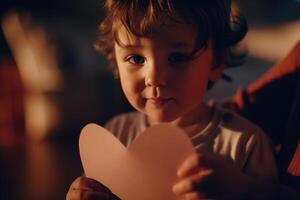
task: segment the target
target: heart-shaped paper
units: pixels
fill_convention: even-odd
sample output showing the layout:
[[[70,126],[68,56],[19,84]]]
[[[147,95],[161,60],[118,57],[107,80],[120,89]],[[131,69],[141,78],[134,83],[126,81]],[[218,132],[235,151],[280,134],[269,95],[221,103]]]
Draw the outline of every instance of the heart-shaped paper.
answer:
[[[89,124],[83,128],[80,136],[79,145],[81,159],[86,176],[94,179],[102,183],[112,190],[112,192],[124,200],[172,200],[179,199],[172,193],[172,187],[178,180],[176,173],[177,169],[187,157],[194,152],[194,148],[188,137],[182,129],[171,125],[165,124],[156,125],[148,128],[134,140],[128,148],[124,147],[118,139],[113,136],[109,131],[95,124]]]

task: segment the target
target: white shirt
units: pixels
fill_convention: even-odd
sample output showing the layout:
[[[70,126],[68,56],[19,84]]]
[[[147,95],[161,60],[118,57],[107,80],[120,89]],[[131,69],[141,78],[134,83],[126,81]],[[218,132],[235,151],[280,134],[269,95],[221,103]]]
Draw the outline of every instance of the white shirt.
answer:
[[[213,116],[207,127],[191,138],[191,141],[197,151],[200,146],[204,145],[206,150],[219,154],[232,159],[237,166],[245,173],[256,178],[273,182],[278,182],[277,169],[272,146],[270,141],[260,128],[249,121],[234,113],[219,107],[214,107]],[[130,112],[117,115],[106,124],[106,128],[112,132],[126,147],[141,133],[147,128],[147,120],[144,114],[137,112]]]

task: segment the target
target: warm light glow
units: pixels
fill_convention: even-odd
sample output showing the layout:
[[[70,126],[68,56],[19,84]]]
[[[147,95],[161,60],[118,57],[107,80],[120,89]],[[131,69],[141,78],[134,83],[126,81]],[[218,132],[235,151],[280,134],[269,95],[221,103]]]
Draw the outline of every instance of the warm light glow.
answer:
[[[55,46],[50,42],[44,29],[31,21],[25,17],[20,17],[17,13],[12,11],[3,18],[2,25],[5,37],[10,47],[19,70],[25,91],[24,101],[25,113],[25,124],[26,132],[30,138],[37,139],[43,139],[52,129],[58,125],[59,121],[59,111],[54,101],[49,98],[49,93],[60,91],[63,86],[62,75],[59,69],[57,61]]]
[[[298,41],[300,40],[300,20],[296,21],[290,22],[289,23],[277,26],[273,26],[268,28],[250,28],[248,33],[244,41],[246,44],[249,51],[249,55],[260,58],[264,60],[275,62],[283,58],[294,45]]]
[[[10,47],[13,53],[15,59],[19,68],[24,85],[26,90],[41,92],[40,91],[56,90],[62,87],[62,79],[61,74],[59,70],[55,53],[55,48],[49,41],[45,32],[41,27],[24,24],[16,12],[11,12],[3,18],[2,26],[5,36]]]
[[[46,134],[52,131],[53,128],[57,126],[58,123],[59,125],[60,118],[59,111],[55,103],[50,99],[41,94],[34,94],[36,95],[30,94],[26,94],[24,100],[25,98],[25,113],[26,125],[27,133],[29,137],[35,140],[40,140],[44,138],[45,138]]]

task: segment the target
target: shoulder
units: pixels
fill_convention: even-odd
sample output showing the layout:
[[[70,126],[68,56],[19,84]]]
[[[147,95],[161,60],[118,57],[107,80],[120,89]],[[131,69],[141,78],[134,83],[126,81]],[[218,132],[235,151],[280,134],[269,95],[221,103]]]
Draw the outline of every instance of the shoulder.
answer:
[[[223,154],[229,153],[231,158],[237,163],[240,168],[254,174],[259,170],[254,169],[260,166],[261,168],[265,167],[269,167],[272,172],[276,171],[273,157],[274,149],[270,139],[266,135],[262,129],[248,120],[241,116],[233,112],[223,108],[218,107],[216,112],[218,112],[219,118],[219,122],[217,126],[217,134],[215,138],[214,145],[214,151]],[[265,159],[264,164],[260,163]]]
[[[271,141],[261,128],[255,124],[243,117],[238,114],[226,109],[221,107],[217,107],[216,109],[218,113],[219,119],[218,130],[219,128],[219,139],[221,138],[222,141],[226,141],[232,145],[235,149],[239,149],[240,151],[249,152],[254,148],[261,148],[259,149],[266,148],[271,149],[273,145],[272,145]]]
[[[219,127],[220,127],[225,130],[227,130],[233,132],[241,133],[246,134],[261,134],[263,133],[262,129],[247,119],[232,111],[227,109],[220,106],[216,106],[216,112],[219,118]]]

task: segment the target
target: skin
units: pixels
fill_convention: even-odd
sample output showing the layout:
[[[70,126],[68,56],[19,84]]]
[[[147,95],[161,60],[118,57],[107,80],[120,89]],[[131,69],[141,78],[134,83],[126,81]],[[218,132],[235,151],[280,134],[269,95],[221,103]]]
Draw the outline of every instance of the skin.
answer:
[[[203,101],[203,97],[206,91],[208,80],[216,81],[220,78],[223,71],[223,66],[212,70],[213,52],[210,41],[208,47],[200,50],[192,56],[197,33],[195,28],[191,25],[179,24],[172,24],[160,27],[159,34],[153,34],[150,38],[142,37],[136,37],[127,32],[124,27],[120,27],[119,36],[122,45],[115,43],[115,55],[117,63],[119,76],[124,93],[131,104],[137,110],[146,114],[150,125],[157,123],[166,122],[176,125],[182,128],[186,128],[192,125],[197,124],[204,128],[210,119],[210,109]]]

